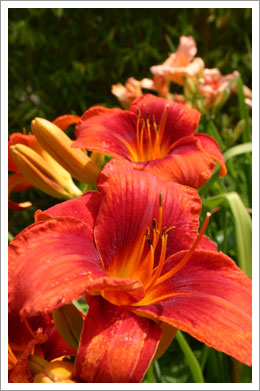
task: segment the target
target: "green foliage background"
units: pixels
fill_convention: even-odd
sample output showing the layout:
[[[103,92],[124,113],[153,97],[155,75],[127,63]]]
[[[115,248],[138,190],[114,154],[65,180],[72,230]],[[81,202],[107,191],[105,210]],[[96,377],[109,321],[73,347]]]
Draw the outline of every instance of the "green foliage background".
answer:
[[[111,94],[111,85],[119,82],[124,83],[128,77],[133,76],[137,79],[150,76],[149,67],[161,63],[167,58],[168,52],[176,50],[181,35],[193,35],[198,47],[197,56],[202,57],[207,68],[218,67],[224,75],[238,69],[245,84],[251,88],[252,79],[251,48],[252,22],[251,9],[77,9],[32,9],[9,9],[9,133],[22,132],[23,126],[29,132],[31,120],[37,115],[53,121],[57,116],[67,113],[80,115],[89,107],[98,104],[110,107],[119,105],[117,99]],[[207,187],[200,191],[205,212],[219,204],[223,210],[213,215],[207,233],[218,245],[219,249],[231,256],[242,267],[241,255],[236,245],[239,233],[235,229],[241,225],[240,216],[228,205],[232,195],[239,193],[236,210],[244,209],[244,228],[250,219],[247,211],[251,206],[251,188],[252,184],[251,161],[251,154],[247,153],[247,147],[242,147],[242,155],[232,157],[228,163],[229,176],[219,181],[216,175]],[[229,357],[212,349],[183,333],[200,367],[206,382],[229,382],[233,381],[250,382],[251,372],[247,366],[239,367]],[[203,117],[200,124],[200,131],[208,131],[217,134],[223,152],[236,145],[251,142],[251,133],[234,138],[234,127],[240,119],[246,119],[249,128],[251,124],[247,109],[243,103],[243,96],[239,95],[230,97],[221,113],[212,118]],[[192,382],[196,381],[189,365],[189,356],[185,354],[179,343],[175,340],[165,355],[151,366],[144,380],[146,382]],[[35,188],[11,195],[15,201],[31,200],[34,206],[23,212],[9,211],[9,225],[10,239],[24,228],[33,222],[33,213],[37,208],[45,209],[59,201],[47,196]],[[172,92],[181,92],[181,87],[174,85]],[[242,245],[245,236],[242,231],[241,236]],[[225,199],[225,193],[232,194]],[[250,228],[247,233],[250,240]],[[232,200],[237,201],[237,195]]]

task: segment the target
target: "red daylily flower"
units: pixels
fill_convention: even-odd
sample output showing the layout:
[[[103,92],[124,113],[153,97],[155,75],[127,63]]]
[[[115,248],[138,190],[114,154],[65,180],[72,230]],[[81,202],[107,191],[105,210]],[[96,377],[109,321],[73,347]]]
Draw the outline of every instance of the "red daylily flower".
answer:
[[[71,146],[76,147],[83,147],[89,150],[111,155],[115,157],[122,157],[132,162],[133,167],[139,170],[147,171],[160,178],[197,188],[201,187],[210,177],[215,166],[215,161],[220,162],[220,176],[225,175],[227,171],[223,157],[216,141],[208,135],[200,133],[194,133],[199,122],[200,114],[197,110],[186,107],[184,105],[148,94],[134,101],[129,110],[112,109],[93,107],[86,111],[76,126],[76,140]]]
[[[131,165],[123,160],[114,159],[106,165],[99,177],[98,192],[92,191],[77,199],[61,203],[43,212],[38,211],[35,217],[37,222],[23,231],[9,244],[9,311],[28,317],[50,312],[81,297],[84,293],[90,306],[83,325],[75,365],[76,379],[85,382],[140,382],[156,352],[160,355],[171,341],[178,327],[208,345],[224,352],[247,364],[251,365],[251,281],[228,256],[216,250],[216,245],[203,235],[206,227],[205,222],[198,235],[199,218],[201,202],[196,189],[161,180],[148,173],[132,169]]]
[[[8,338],[9,342],[8,347],[8,362],[9,382],[16,383],[22,383],[33,382],[33,376],[30,369],[29,359],[32,354],[41,359],[46,360],[52,360],[67,355],[75,355],[76,353],[75,349],[71,348],[62,338],[54,325],[51,315],[49,314],[37,316],[21,321],[19,315],[8,314]]]

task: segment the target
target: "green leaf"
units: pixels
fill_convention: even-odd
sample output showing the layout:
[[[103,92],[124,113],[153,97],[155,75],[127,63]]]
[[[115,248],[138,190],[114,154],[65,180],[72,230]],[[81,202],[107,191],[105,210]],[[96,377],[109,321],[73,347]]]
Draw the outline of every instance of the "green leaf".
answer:
[[[180,346],[183,352],[191,371],[194,381],[194,382],[199,383],[204,383],[204,379],[202,371],[198,361],[187,342],[184,336],[180,330],[178,330],[176,335],[176,339]]]
[[[252,152],[252,144],[251,142],[247,142],[233,147],[226,151],[223,155],[224,158],[226,162],[230,159],[241,154]],[[204,196],[210,189],[218,177],[219,173],[219,169],[220,165],[217,163],[214,171],[211,177],[210,178],[202,188],[198,190],[200,196]]]
[[[8,243],[13,240],[14,236],[8,231]]]
[[[234,192],[229,193],[223,194],[215,196],[203,201],[203,206],[204,206],[210,209],[221,205],[226,208],[230,208],[234,218],[236,238],[237,247],[238,255],[238,263],[240,267],[247,275],[252,276],[252,223],[251,218],[238,193]]]
[[[83,319],[81,314],[77,308],[72,304],[68,304],[54,311],[53,312],[53,319],[56,327],[59,333],[68,344],[73,348],[77,350],[81,331],[83,323]]]
[[[220,134],[218,130],[212,120],[208,124],[208,128],[207,130],[209,135],[210,135],[214,138],[215,138],[219,145],[221,150],[223,150],[223,142]]]
[[[245,129],[242,135],[242,138],[244,142],[249,140],[250,138],[250,132],[249,119],[248,108],[245,102],[245,98],[243,90],[243,83],[241,78],[238,78],[236,81],[237,85],[238,103],[239,108],[240,118],[245,120]]]
[[[226,151],[223,155],[225,159],[225,161],[227,161],[231,158],[238,155],[246,153],[252,152],[252,144],[251,142],[247,142],[233,147]]]

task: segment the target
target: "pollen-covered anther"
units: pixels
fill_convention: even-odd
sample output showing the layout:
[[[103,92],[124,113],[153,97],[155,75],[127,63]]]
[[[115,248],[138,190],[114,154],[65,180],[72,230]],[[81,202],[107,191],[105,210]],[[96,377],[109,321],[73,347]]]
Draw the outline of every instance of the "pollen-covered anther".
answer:
[[[162,116],[159,124],[157,124],[154,115],[151,121],[149,112],[146,113],[146,119],[141,118],[141,112],[139,107],[138,111],[136,127],[136,152],[134,153],[132,149],[128,151],[132,154],[132,159],[135,161],[146,161],[158,159],[166,155],[168,147],[163,144],[163,137],[166,124],[168,116],[169,104],[167,104],[165,108],[164,114]]]

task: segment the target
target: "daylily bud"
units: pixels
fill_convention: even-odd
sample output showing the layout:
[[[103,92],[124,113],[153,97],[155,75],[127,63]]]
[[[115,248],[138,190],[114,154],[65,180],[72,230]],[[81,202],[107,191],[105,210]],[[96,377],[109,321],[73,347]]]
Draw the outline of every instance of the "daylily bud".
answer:
[[[71,145],[73,142],[60,128],[51,122],[41,118],[35,118],[31,124],[31,128],[41,146],[61,165],[75,178],[85,183],[95,184],[100,170],[88,156],[84,152],[77,148],[72,148]]]
[[[234,129],[234,135],[237,140],[245,128],[246,123],[245,119],[241,119],[237,124]]]
[[[34,375],[35,375],[43,371],[44,371],[45,366],[48,364],[48,361],[44,359],[43,358],[36,355],[30,355],[29,359],[28,360],[30,370],[33,376]]]
[[[32,149],[22,144],[17,144],[10,146],[10,152],[15,163],[28,181],[47,194],[57,198],[62,198],[69,199],[77,197],[82,194],[72,180],[71,176],[56,162],[52,161],[51,164]]]
[[[230,89],[227,87],[219,94],[215,101],[213,105],[213,112],[214,112],[222,106],[227,100],[230,95]]]
[[[58,383],[75,382],[71,379],[73,378],[73,371],[74,367],[72,363],[64,361],[54,361],[52,362],[47,362],[47,363],[41,372],[37,373],[34,377],[34,383]]]
[[[54,382],[58,382],[67,380],[71,380],[73,376],[73,368],[74,368],[73,364],[65,361],[55,361],[53,362],[49,362],[46,366],[44,371],[48,377],[52,379]]]
[[[53,319],[56,327],[58,331],[65,341],[72,347],[77,350],[81,331],[83,323],[83,318],[81,312],[72,304],[68,304],[54,311],[53,312]]]
[[[197,87],[194,78],[190,77],[185,77],[184,80],[184,94],[186,99],[189,99],[193,97],[197,90]]]
[[[101,169],[104,162],[104,159],[105,155],[97,152],[92,152],[90,156],[92,161]]]

